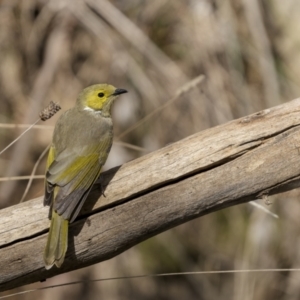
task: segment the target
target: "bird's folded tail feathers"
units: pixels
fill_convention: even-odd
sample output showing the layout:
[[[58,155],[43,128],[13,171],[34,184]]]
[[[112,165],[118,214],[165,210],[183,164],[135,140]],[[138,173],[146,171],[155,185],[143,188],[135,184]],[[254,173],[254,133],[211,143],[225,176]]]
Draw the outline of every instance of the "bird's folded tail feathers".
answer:
[[[46,247],[44,251],[44,261],[46,269],[50,269],[54,264],[58,267],[60,267],[64,260],[67,249],[68,243],[68,225],[69,221],[60,216],[53,210],[52,215],[51,223],[47,242]]]

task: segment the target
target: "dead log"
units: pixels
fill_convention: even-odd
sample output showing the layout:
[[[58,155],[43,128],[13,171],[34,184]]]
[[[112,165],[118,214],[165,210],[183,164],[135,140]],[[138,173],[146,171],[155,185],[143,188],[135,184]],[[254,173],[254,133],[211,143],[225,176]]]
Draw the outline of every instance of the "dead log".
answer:
[[[54,268],[48,271],[44,268],[42,256],[49,227],[48,208],[42,206],[42,197],[4,209],[0,211],[0,290],[2,291],[49,278],[59,274],[91,265],[113,257],[140,242],[161,232],[190,220],[223,208],[299,187],[300,169],[300,98],[285,104],[200,132],[140,158],[108,171],[102,175],[102,185],[106,186],[105,197],[101,194],[101,186],[96,184],[83,210],[77,220],[70,226],[69,245],[65,261],[60,269]]]

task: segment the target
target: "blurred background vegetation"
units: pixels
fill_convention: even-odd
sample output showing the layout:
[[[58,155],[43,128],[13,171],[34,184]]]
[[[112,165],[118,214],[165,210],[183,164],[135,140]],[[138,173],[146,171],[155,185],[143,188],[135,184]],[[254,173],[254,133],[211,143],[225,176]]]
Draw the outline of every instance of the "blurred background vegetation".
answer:
[[[106,166],[107,169],[157,149],[199,131],[299,97],[300,91],[300,2],[296,0],[148,0],[114,1],[100,0],[21,0],[0,0],[0,150],[25,130],[14,124],[31,124],[37,120],[39,112],[52,100],[60,103],[64,110],[72,107],[80,89],[95,83],[106,82],[129,91],[114,106],[115,143]],[[167,272],[268,268],[296,268],[300,266],[300,217],[299,190],[268,198],[272,205],[267,207],[279,215],[278,220],[247,204],[241,205],[220,211],[182,225],[157,236],[108,261],[74,272],[55,277],[44,283],[20,288],[15,291],[77,280]],[[84,283],[74,286],[47,290],[20,296],[14,299],[153,299],[300,299],[300,274],[296,272],[278,273],[270,272],[262,274],[225,274],[110,281],[101,283]],[[19,203],[29,180],[7,180],[13,176],[28,176],[42,153],[51,141],[53,127],[60,114],[33,129],[11,148],[0,156],[0,208]],[[192,86],[188,91],[165,108],[159,109],[190,81],[202,73],[206,78],[204,82]],[[41,196],[43,192],[43,180],[36,178],[32,184],[25,200]],[[127,129],[155,110],[160,110],[142,124],[122,135]],[[44,156],[36,169],[35,175],[43,175],[45,166]],[[119,142],[124,142],[141,147],[144,151],[130,149]]]

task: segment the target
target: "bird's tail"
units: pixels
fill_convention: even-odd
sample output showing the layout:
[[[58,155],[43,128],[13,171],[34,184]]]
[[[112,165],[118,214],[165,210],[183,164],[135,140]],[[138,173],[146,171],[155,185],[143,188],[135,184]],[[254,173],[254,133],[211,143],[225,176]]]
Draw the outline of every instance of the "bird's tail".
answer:
[[[68,243],[68,225],[69,221],[64,219],[61,215],[60,217],[53,209],[52,214],[51,223],[49,232],[46,246],[44,252],[44,261],[46,269],[50,269],[54,264],[58,267],[60,267],[64,260],[67,249]]]

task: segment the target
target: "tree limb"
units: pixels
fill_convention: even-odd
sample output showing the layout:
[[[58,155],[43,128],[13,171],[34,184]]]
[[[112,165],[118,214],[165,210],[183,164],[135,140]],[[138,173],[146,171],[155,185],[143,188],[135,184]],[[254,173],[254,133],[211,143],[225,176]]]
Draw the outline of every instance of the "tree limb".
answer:
[[[285,104],[200,132],[180,141],[106,172],[101,176],[102,184],[96,184],[79,218],[70,226],[69,245],[65,261],[60,269],[54,268],[48,271],[44,268],[42,256],[49,227],[48,208],[42,206],[42,197],[4,209],[0,211],[0,290],[2,291],[45,279],[63,273],[97,263],[115,256],[142,241],[161,232],[200,216],[230,206],[300,187],[300,98]],[[106,186],[104,198],[101,192],[101,185]]]

